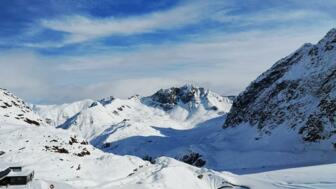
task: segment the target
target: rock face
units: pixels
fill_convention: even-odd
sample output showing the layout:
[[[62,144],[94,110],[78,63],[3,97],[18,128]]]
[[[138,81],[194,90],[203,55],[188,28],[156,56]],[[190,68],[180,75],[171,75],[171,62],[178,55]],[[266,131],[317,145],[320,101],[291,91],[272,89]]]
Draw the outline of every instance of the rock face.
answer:
[[[326,36],[315,45],[309,44],[304,45],[292,54],[280,60],[273,66],[254,81],[236,98],[224,124],[224,128],[231,127],[235,127],[244,124],[248,124],[257,128],[264,133],[270,134],[274,128],[283,126],[288,127],[299,133],[304,141],[315,142],[326,139],[332,139],[336,132],[335,120],[336,118],[336,29],[331,29]]]
[[[28,106],[27,106],[23,100],[15,96],[11,93],[8,91],[4,89],[0,89],[0,122],[4,123],[27,124],[38,126],[42,125],[44,123],[40,117],[32,111],[32,109]]]
[[[217,106],[221,106],[224,104],[231,104],[231,100],[227,97],[223,97],[206,89],[193,86],[193,85],[188,84],[181,87],[174,87],[167,89],[161,89],[151,96],[143,98],[142,102],[151,106],[157,107],[161,107],[164,111],[169,111],[173,109],[177,106],[183,107],[189,110],[195,109],[202,105],[205,109],[217,111],[219,109],[225,109],[229,110],[231,107],[223,108]]]

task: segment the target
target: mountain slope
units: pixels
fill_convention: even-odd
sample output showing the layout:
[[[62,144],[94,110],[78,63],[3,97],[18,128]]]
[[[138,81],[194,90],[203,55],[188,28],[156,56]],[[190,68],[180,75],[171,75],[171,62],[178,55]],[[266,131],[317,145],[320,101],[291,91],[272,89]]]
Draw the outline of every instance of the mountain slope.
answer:
[[[196,146],[209,134],[213,132],[219,132],[220,128],[216,126],[223,123],[222,115],[229,111],[231,104],[231,100],[208,90],[190,85],[186,85],[179,88],[162,89],[151,96],[147,97],[142,97],[137,96],[127,99],[121,99],[110,97],[102,100],[94,101],[91,105],[87,106],[79,111],[63,123],[56,127],[70,130],[85,138],[93,145],[107,152],[125,155],[135,155],[142,158],[148,156],[152,158],[166,156],[181,159],[186,155],[197,153],[207,154],[207,149],[203,150]],[[45,112],[63,112],[64,105],[60,105],[60,111],[55,111],[54,105],[52,110],[45,110]],[[62,116],[53,116],[57,118]]]
[[[11,93],[8,91],[4,89],[0,89],[0,123],[8,123],[25,124],[38,126],[46,124],[45,123],[41,117],[37,114],[33,112],[31,108],[21,99],[15,96]]]
[[[67,104],[57,105],[33,105],[32,109],[38,114],[42,117],[51,125],[55,127],[60,125],[64,123],[67,120],[82,110],[89,107],[94,101],[89,99],[88,100],[84,100],[71,103]]]
[[[0,155],[1,160],[0,165],[21,165],[28,169],[35,171],[35,180],[29,184],[30,188],[39,189],[48,188],[52,184],[57,188],[87,188],[91,189],[104,188],[108,189],[133,188],[152,189],[195,188],[207,188],[216,189],[224,186],[239,189],[239,184],[251,184],[266,185],[259,182],[248,179],[237,180],[238,176],[228,173],[220,173],[205,169],[200,169],[172,159],[164,157],[157,159],[155,164],[130,156],[119,156],[112,154],[103,152],[84,142],[83,139],[66,130],[58,129],[51,127],[29,127],[22,125],[7,124],[0,127],[0,148],[5,153]]]
[[[158,107],[171,114],[175,119],[180,120],[185,120],[190,119],[201,116],[206,112],[212,111],[227,112],[230,110],[232,101],[229,98],[221,96],[209,90],[188,84],[178,88],[174,87],[167,89],[161,89],[151,96],[140,99],[145,104],[154,107]]]
[[[153,134],[157,135],[158,133],[152,126],[165,128],[170,127],[176,129],[188,129],[193,127],[202,122],[215,117],[229,111],[231,104],[230,98],[223,97],[203,88],[198,88],[191,85],[186,85],[180,88],[174,88],[165,90],[161,90],[149,97],[135,97],[128,99],[119,99],[111,97],[97,101],[88,100],[57,106],[34,106],[34,108],[39,114],[59,128],[70,129],[80,134],[84,137],[90,140],[94,137],[98,136],[105,130],[109,130],[120,127],[120,125],[126,122],[131,123],[132,127],[126,127],[125,137],[129,137],[135,135],[143,136]],[[174,99],[169,103],[165,102],[169,98]],[[165,96],[163,100],[157,96]],[[115,139],[121,139],[119,136]],[[163,107],[171,107],[168,109]],[[118,132],[122,132],[120,128]]]
[[[52,183],[56,188],[63,188],[67,189],[74,188],[107,188],[116,189],[125,188],[162,189],[172,189],[177,187],[192,188],[211,188],[216,189],[222,187],[231,187],[239,189],[239,182],[233,179],[238,176],[227,173],[220,173],[213,171],[204,169],[200,169],[172,159],[165,157],[156,160],[155,164],[145,161],[133,156],[120,156],[109,153],[105,153],[91,145],[83,138],[70,130],[58,129],[54,127],[27,127],[27,123],[24,119],[38,117],[24,102],[7,91],[3,90],[0,100],[6,108],[3,108],[0,115],[1,120],[0,131],[0,167],[7,167],[10,165],[18,165],[35,171],[35,180],[26,187],[38,189],[49,188]],[[89,126],[93,117],[97,120],[102,119],[97,125],[104,124],[104,121],[112,121],[103,116],[110,116],[105,110],[103,105],[99,103],[93,103],[88,107],[84,105],[84,111],[92,117],[76,113],[73,117],[77,115],[81,115],[89,119],[82,119],[81,126]],[[23,119],[19,119],[13,118],[17,112],[23,113]],[[9,186],[9,188],[18,188],[15,186]],[[61,109],[67,109],[65,105]],[[119,107],[118,103],[113,105]],[[256,180],[251,183],[258,183]]]
[[[74,140],[74,133],[69,132],[68,130],[56,129],[52,127],[28,127],[24,125],[7,124],[0,127],[0,149],[4,151],[0,156],[1,161],[0,166],[5,165],[23,165],[24,167],[35,171],[35,179],[27,187],[38,189],[42,189],[49,188],[52,183],[56,188],[69,189],[79,188],[98,189],[169,189],[182,188],[189,189],[200,188],[221,189],[225,188],[240,189],[272,189],[295,188],[329,189],[335,187],[334,173],[336,169],[335,164],[283,170],[263,173],[243,175],[239,176],[228,172],[218,172],[204,168],[200,169],[175,160],[170,158],[164,157],[157,159],[155,164],[130,156],[119,156],[108,153],[104,153],[88,144],[84,143],[82,138],[76,137],[77,142],[69,143]],[[84,151],[89,151],[84,156],[80,155]],[[10,186],[7,188],[23,188]]]
[[[336,126],[335,127],[336,105],[336,63],[336,29],[331,29],[326,36],[315,45],[310,44],[306,44],[292,54],[280,60],[272,67],[260,76],[248,86],[246,90],[240,94],[234,102],[231,110],[227,117],[224,126],[226,128],[247,124],[258,128],[261,135],[271,135],[274,128],[281,127],[289,128],[298,134],[304,141],[313,142],[324,140],[329,140],[329,143],[335,142]]]

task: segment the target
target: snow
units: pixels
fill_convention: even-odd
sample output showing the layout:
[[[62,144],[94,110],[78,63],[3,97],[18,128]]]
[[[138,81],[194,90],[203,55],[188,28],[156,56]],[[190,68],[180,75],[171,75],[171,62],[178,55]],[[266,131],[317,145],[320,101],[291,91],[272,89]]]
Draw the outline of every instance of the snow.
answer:
[[[5,90],[0,90],[0,121],[0,151],[4,152],[0,157],[0,168],[12,164],[21,165],[28,170],[35,170],[35,179],[26,186],[12,186],[8,188],[23,188],[46,189],[52,184],[55,188],[70,189],[82,188],[93,189],[174,189],[178,188],[189,189],[205,188],[214,189],[232,188],[237,189],[275,189],[292,188],[327,189],[336,188],[336,149],[329,144],[335,141],[335,135],[317,142],[308,142],[299,137],[297,128],[290,126],[287,120],[276,125],[270,124],[263,128],[254,127],[247,123],[241,123],[235,127],[222,128],[232,104],[231,100],[208,90],[190,85],[186,85],[179,88],[162,89],[150,97],[135,96],[128,99],[109,97],[99,100],[84,100],[62,105],[32,105],[31,109],[22,100]],[[322,58],[326,65],[311,70],[306,54],[315,46],[307,44],[294,53],[302,53],[301,63],[291,66],[275,84],[288,80],[306,79],[315,74],[324,73],[333,68],[333,63],[336,57],[333,53]],[[295,101],[304,104],[299,113],[310,115],[319,104],[315,95],[304,94]],[[196,153],[205,163],[203,167],[197,167],[181,162],[184,157]],[[276,102],[285,99],[283,93],[275,94]],[[323,39],[316,45],[324,47],[329,40]],[[254,82],[257,82],[265,78],[271,71],[267,71]],[[286,108],[286,103],[278,103],[277,108]],[[336,33],[333,29],[326,37],[334,37]],[[143,160],[144,157],[152,157],[152,162]],[[315,87],[310,81],[306,86]],[[276,86],[271,83],[269,90]],[[291,56],[279,61],[277,65]],[[331,124],[327,130],[333,129]],[[27,118],[36,122],[27,121]]]
[[[234,128],[223,133],[221,126],[226,117],[215,113],[206,114],[198,120],[204,120],[208,116],[208,120],[199,122],[199,124],[191,126],[195,121],[179,121],[171,118],[171,114],[162,110],[144,105],[137,100],[124,100],[118,99],[105,106],[98,104],[92,108],[87,107],[72,117],[83,116],[77,126],[83,126],[76,129],[63,129],[52,127],[36,127],[31,125],[6,122],[0,123],[0,149],[6,153],[1,156],[1,163],[21,165],[28,169],[35,171],[35,178],[28,186],[14,186],[9,188],[47,188],[52,184],[57,188],[101,188],[124,189],[141,188],[145,189],[206,188],[216,189],[223,187],[242,188],[246,187],[262,189],[306,187],[327,189],[336,186],[332,176],[336,169],[335,164],[264,172],[265,170],[282,169],[291,164],[291,156],[295,157],[292,163],[297,163],[298,158],[307,159],[318,159],[324,162],[334,162],[335,159],[320,159],[318,154],[323,155],[322,152],[308,150],[301,155],[296,155],[298,149],[302,146],[293,147],[294,152],[281,152],[281,148],[277,149],[268,149],[267,140],[259,140],[255,142],[254,138],[258,135],[253,128],[245,128],[243,133],[241,128]],[[80,144],[88,135],[79,136],[82,132],[87,134],[90,126],[108,128],[102,132],[107,133],[108,141],[126,140],[132,136],[141,136],[160,139],[147,144],[129,143],[121,148],[128,153],[132,146],[160,156],[154,165],[137,157],[125,155],[121,156],[115,154],[102,151],[89,144]],[[200,152],[208,162],[206,168],[197,168],[163,155],[173,156],[190,150]],[[47,150],[46,146],[56,146],[67,149],[70,153],[58,153],[52,150]],[[76,156],[85,148],[91,153],[83,157]],[[319,176],[308,177],[306,173],[314,173],[319,171]],[[78,143],[70,144],[70,138],[76,136]],[[118,111],[118,116],[112,112],[124,105],[123,111]],[[292,144],[293,141],[287,141],[282,147]],[[119,122],[110,128],[109,122]],[[98,124],[96,125],[90,123],[91,118]],[[99,131],[98,138],[103,136]],[[230,170],[237,174],[226,172]],[[284,136],[279,134],[278,139]],[[124,121],[127,116],[129,120]],[[162,127],[151,127],[153,125]],[[307,165],[306,161],[302,166]],[[261,165],[266,167],[257,167]]]
[[[90,145],[84,145],[77,143],[71,145],[67,141],[75,134],[66,130],[56,129],[52,127],[35,127],[23,125],[7,124],[3,124],[0,128],[0,148],[6,152],[1,157],[2,163],[23,165],[26,168],[35,171],[35,180],[26,187],[40,188],[44,188],[52,184],[56,187],[73,188],[137,188],[160,189],[181,187],[188,188],[202,187],[209,188],[214,188],[222,186],[217,180],[227,181],[220,173],[209,170],[196,168],[170,158],[164,157],[157,159],[157,164],[151,164],[138,158],[130,156],[119,156],[107,153],[104,153]],[[46,150],[45,146],[59,146],[68,150],[69,154],[58,153]],[[79,157],[74,154],[80,152],[83,148],[87,148],[91,154],[83,157]],[[200,174],[212,174],[213,178],[198,179],[197,176]],[[77,138],[79,142],[83,139]],[[12,188],[21,188],[19,187],[9,187]]]
[[[30,108],[22,99],[18,98],[8,91],[4,89],[0,89],[0,123],[4,122],[8,122],[20,124],[31,124],[32,121],[34,123],[33,124],[37,126],[45,124],[40,116],[31,110]]]
[[[46,119],[50,120],[49,124],[56,127],[57,126],[62,124],[67,120],[75,115],[83,109],[85,109],[89,107],[94,101],[89,99],[85,100],[84,100],[71,103],[67,104],[57,105],[33,105],[32,108],[33,110]]]
[[[299,168],[283,169],[275,171],[265,172],[254,174],[244,175],[243,178],[248,178],[254,180],[263,181],[271,184],[273,188],[282,188],[301,189],[305,188],[314,189],[334,189],[336,185],[335,176],[336,164],[325,164],[327,165],[309,166]]]

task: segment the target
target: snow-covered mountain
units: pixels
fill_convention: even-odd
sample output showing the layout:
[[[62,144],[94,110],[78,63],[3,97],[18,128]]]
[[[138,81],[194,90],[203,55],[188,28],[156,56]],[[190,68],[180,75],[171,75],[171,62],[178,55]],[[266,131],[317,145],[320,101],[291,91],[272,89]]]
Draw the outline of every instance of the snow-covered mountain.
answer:
[[[89,107],[94,101],[89,99],[85,100],[84,100],[71,103],[67,104],[57,105],[33,105],[32,107],[33,111],[37,112],[40,116],[44,118],[47,123],[55,127],[59,125],[64,123],[67,120],[75,115],[82,110]]]
[[[1,120],[0,129],[0,167],[5,167],[11,165],[18,165],[35,171],[35,180],[27,186],[19,186],[20,189],[25,187],[37,189],[50,188],[51,184],[58,188],[70,189],[73,188],[91,188],[127,189],[138,188],[149,189],[198,188],[214,188],[227,187],[240,188],[239,184],[247,184],[250,182],[253,184],[266,185],[257,181],[251,181],[247,178],[238,183],[234,178],[239,176],[228,173],[221,173],[211,170],[198,168],[170,158],[162,157],[155,160],[155,164],[152,162],[146,161],[134,156],[120,156],[109,153],[105,153],[97,148],[89,144],[87,140],[71,130],[58,129],[50,126],[42,127],[35,127],[27,126],[27,124],[40,125],[45,124],[26,104],[26,103],[6,90],[1,90],[0,102],[7,108],[3,108],[0,115]],[[70,116],[76,114],[67,120],[69,121],[79,115],[85,116],[87,114],[96,120],[102,119],[107,122],[112,122],[123,118],[113,117],[117,120],[110,120],[106,117],[111,115],[104,114],[108,110],[119,108],[120,115],[124,106],[123,104],[129,100],[124,101],[116,99],[115,103],[103,106],[101,103],[92,102],[87,100],[66,105],[62,105],[57,108],[54,106],[34,106],[35,110],[42,111],[50,119],[55,118],[54,123],[61,122],[64,117],[57,114]],[[14,118],[18,113],[23,113],[22,119]],[[82,119],[82,126],[88,124],[86,119]],[[27,123],[26,118],[32,120]],[[139,102],[134,101],[134,103],[139,105]],[[9,188],[18,188],[14,187],[9,186]],[[77,109],[80,113],[76,113]]]
[[[8,119],[0,125],[0,167],[7,165],[22,165],[26,168],[35,170],[35,180],[26,187],[37,189],[50,188],[51,184],[58,188],[68,189],[81,188],[94,189],[98,188],[121,189],[167,189],[184,188],[188,189],[201,188],[221,189],[223,188],[244,189],[250,188],[267,189],[298,188],[302,187],[331,188],[335,185],[333,176],[336,169],[335,165],[326,165],[292,169],[262,173],[257,174],[258,170],[253,170],[255,174],[237,175],[227,172],[219,172],[204,168],[198,168],[168,157],[161,157],[154,160],[148,158],[151,162],[132,156],[119,156],[112,153],[106,153],[91,145],[77,133],[70,130],[58,129],[54,127],[29,127],[21,123],[17,124],[15,119]],[[161,140],[149,142],[155,146],[147,146],[142,143],[142,147],[146,149],[153,147],[154,151],[160,148],[164,151],[170,148],[188,147],[204,149],[201,158],[195,153],[183,158],[187,163],[195,160],[204,159],[212,166],[237,168],[243,170],[248,165],[256,164],[256,156],[260,160],[261,156],[272,157],[275,153],[264,148],[264,152],[257,150],[244,152],[244,148],[234,149],[240,146],[231,142],[229,135],[234,137],[235,133],[228,133],[225,141],[217,142],[214,134],[222,133],[221,124],[224,120],[224,116],[218,115],[217,116],[191,129],[175,131],[168,127],[161,130]],[[108,107],[112,109],[119,108],[118,115],[129,116],[123,109],[130,108],[123,104],[132,101],[116,99],[113,103],[104,106],[99,103],[93,102],[89,107],[85,106],[85,110],[96,108]],[[167,118],[171,119],[168,113],[157,108],[158,112],[164,114]],[[138,98],[132,98],[134,104],[141,105]],[[137,117],[139,122],[149,117]],[[216,161],[211,159],[219,160],[221,164],[211,164]],[[264,164],[274,160],[267,158]],[[226,150],[223,150],[223,144],[227,144]],[[319,172],[319,175],[306,174]],[[217,146],[213,145],[209,141],[215,142]],[[252,133],[243,131],[237,133]],[[139,116],[145,116],[146,112]],[[123,124],[128,122],[124,119]],[[151,110],[152,107],[145,106]]]
[[[184,120],[189,119],[193,117],[198,117],[203,113],[209,111],[218,111],[227,112],[230,110],[232,101],[229,98],[221,96],[211,91],[206,89],[193,86],[193,85],[188,84],[178,88],[174,87],[167,89],[161,89],[151,96],[147,97],[141,99],[144,104],[155,107],[158,107],[168,112],[178,120]]]
[[[169,143],[170,149],[162,148],[161,138],[167,135],[164,130],[187,132],[194,127],[197,132],[204,130],[196,128],[205,125],[204,122],[208,123],[208,119],[215,119],[214,123],[218,125],[222,123],[222,116],[229,111],[232,102],[229,98],[221,96],[208,90],[190,85],[186,85],[179,88],[162,89],[151,96],[147,97],[134,96],[128,99],[121,99],[110,97],[96,101],[82,101],[64,105],[56,106],[35,106],[35,110],[42,116],[49,120],[55,118],[50,122],[57,123],[61,123],[56,127],[70,130],[78,134],[88,140],[95,146],[105,151],[124,155],[127,154],[136,155],[143,158],[147,156],[153,158],[160,157],[164,155],[180,159],[191,153],[195,153],[191,146],[201,140],[200,136],[205,133],[195,133],[186,140],[180,137],[183,136],[179,134],[164,143]],[[60,121],[65,115],[74,115],[68,119]],[[185,141],[184,144],[176,143],[176,141]],[[215,127],[209,127],[211,131]],[[129,140],[133,138],[137,138],[134,140]]]
[[[0,123],[4,123],[9,122],[19,124],[26,124],[38,126],[46,124],[45,123],[41,117],[37,114],[33,112],[31,108],[21,99],[15,96],[11,93],[8,91],[4,89],[0,89]]]
[[[324,189],[335,188],[336,157],[335,140],[336,72],[336,29],[332,29],[317,45],[306,44],[290,55],[280,60],[276,64],[250,84],[232,103],[232,97],[224,97],[208,90],[190,85],[162,89],[148,97],[134,96],[128,99],[109,97],[99,100],[85,100],[63,105],[35,105],[30,108],[22,101],[7,91],[1,89],[0,102],[0,152],[1,164],[15,162],[35,170],[37,179],[33,184],[33,188],[47,188],[50,183],[55,184],[57,188],[98,188],[127,189],[138,188],[142,189],[205,188],[219,189],[226,188],[246,189],[251,188],[263,189],[302,188]],[[27,124],[44,125],[44,121],[53,126],[43,127],[27,127]]]
[[[299,135],[304,141],[311,142],[317,142],[323,140],[328,140],[331,148],[336,139],[336,127],[335,125],[336,111],[336,29],[331,29],[326,36],[315,45],[310,44],[306,44],[290,55],[280,60],[248,86],[246,90],[237,97],[229,114],[224,125],[225,128],[247,124],[258,128],[261,135],[272,135],[275,129],[279,130],[280,128],[292,130]]]
[[[293,167],[300,165],[325,163],[334,161],[335,151],[326,144],[316,144],[312,145],[303,141],[293,130],[286,127],[279,127],[276,133],[268,137],[256,127],[251,127],[246,124],[240,127],[229,127],[223,131],[222,126],[226,119],[226,114],[229,110],[231,103],[230,99],[221,96],[207,90],[189,85],[178,88],[163,89],[148,97],[135,96],[129,99],[121,99],[110,97],[103,100],[95,101],[81,110],[58,127],[69,130],[83,137],[96,147],[106,152],[122,155],[132,155],[147,159],[153,159],[164,156],[175,158],[196,166],[201,166],[221,171],[228,170],[239,173],[249,172],[255,170],[271,170],[281,166]],[[237,148],[244,151],[236,151]]]
[[[74,103],[61,105],[51,105],[47,106],[35,105],[34,110],[52,124],[59,128],[70,129],[80,134],[89,140],[102,134],[106,129],[111,130],[127,122],[132,124],[131,131],[134,135],[142,135],[159,134],[150,126],[155,126],[164,128],[185,129],[192,128],[201,122],[228,112],[231,106],[232,101],[228,98],[220,96],[213,92],[190,85],[186,85],[179,88],[163,89],[148,97],[142,97],[137,96],[127,99],[121,99],[110,97],[97,101],[89,100],[79,101]],[[128,132],[125,137],[133,136]]]

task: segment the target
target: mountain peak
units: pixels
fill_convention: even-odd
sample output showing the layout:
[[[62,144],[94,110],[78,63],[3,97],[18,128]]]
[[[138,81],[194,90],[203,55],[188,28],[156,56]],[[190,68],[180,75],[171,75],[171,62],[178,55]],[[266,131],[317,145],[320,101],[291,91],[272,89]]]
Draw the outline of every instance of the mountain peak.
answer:
[[[178,88],[189,90],[200,88],[202,88],[190,83],[187,83]]]
[[[110,96],[99,100],[97,101],[104,106],[111,103],[114,99],[115,101],[115,97],[114,96]]]
[[[335,38],[336,36],[336,28],[332,28],[326,35],[325,38]]]
[[[331,29],[320,41],[319,41],[317,45],[325,46],[326,51],[330,50],[334,47],[330,47],[333,46],[330,44],[335,43],[336,43],[336,28]]]
[[[157,103],[161,105],[160,106],[166,110],[172,109],[174,106],[180,103],[185,104],[189,102],[194,101],[196,100],[197,96],[203,96],[205,92],[204,88],[196,88],[194,85],[190,84],[186,84],[180,87],[173,87],[166,89],[161,89],[149,97],[152,101]]]
[[[204,88],[196,86],[192,84],[186,84],[180,87],[173,87],[166,89],[161,89],[152,95],[151,96],[142,98],[142,102],[147,105],[155,107],[159,107],[166,111],[170,111],[177,107],[187,110],[188,112],[192,112],[197,109],[201,107],[205,109],[205,110],[222,111],[226,112],[230,109],[232,101],[229,99]]]
[[[334,124],[335,113],[336,91],[336,68],[335,64],[336,58],[336,29],[332,29],[327,34],[317,45],[306,45],[302,47],[294,53],[287,57],[282,59],[260,76],[246,88],[246,90],[239,95],[233,104],[232,108],[227,117],[224,127],[231,127],[246,124],[256,127],[265,133],[269,133],[275,128],[281,125],[285,125],[294,130],[302,136],[303,140],[313,142],[332,137],[335,133],[334,128],[330,127]]]

